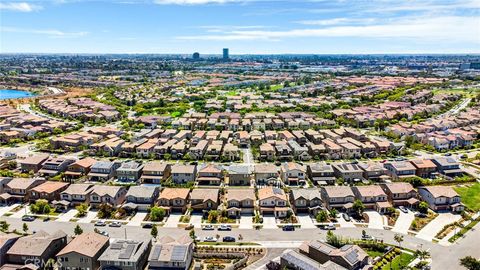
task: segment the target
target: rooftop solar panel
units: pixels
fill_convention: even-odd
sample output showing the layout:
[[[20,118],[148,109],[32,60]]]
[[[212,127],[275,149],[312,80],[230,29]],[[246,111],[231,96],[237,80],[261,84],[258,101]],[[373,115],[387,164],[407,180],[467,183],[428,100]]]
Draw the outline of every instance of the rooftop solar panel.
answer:
[[[185,246],[174,246],[173,249],[171,257],[171,260],[176,261],[183,261],[185,257],[187,251],[187,247]]]

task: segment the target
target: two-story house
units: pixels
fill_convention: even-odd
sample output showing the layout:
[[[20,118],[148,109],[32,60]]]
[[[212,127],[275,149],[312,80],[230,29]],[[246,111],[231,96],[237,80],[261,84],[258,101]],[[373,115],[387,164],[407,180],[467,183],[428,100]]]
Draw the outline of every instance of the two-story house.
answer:
[[[335,177],[333,167],[325,162],[318,162],[316,163],[310,164],[307,168],[307,173],[311,180],[318,185],[324,186],[325,185],[333,185],[335,182]]]
[[[195,181],[197,169],[195,165],[194,165],[173,164],[175,165],[172,165],[171,170],[172,182],[173,182],[177,184],[182,184]]]
[[[254,170],[255,180],[257,184],[263,184],[274,183],[278,182],[279,178],[279,172],[278,168],[274,164],[268,163],[264,163],[260,164],[255,164],[254,166]]]
[[[128,191],[126,195],[126,203],[134,205],[138,210],[145,211],[152,206],[155,202],[159,194],[159,187],[153,186],[131,186]]]
[[[389,201],[394,207],[403,206],[411,208],[415,208],[419,205],[418,194],[417,192],[410,183],[402,182],[393,182],[391,183],[384,183],[380,185],[384,191],[387,195]]]
[[[369,185],[367,186],[356,186],[352,187],[352,190],[355,195],[356,199],[360,200],[364,205],[366,209],[373,209],[381,213],[385,213],[388,208],[392,207],[392,204],[387,200],[387,196],[383,190],[379,185]]]
[[[354,200],[355,200],[355,196],[352,190],[349,186],[326,186],[321,188],[322,201],[323,201],[327,209],[331,210],[332,209],[342,209],[349,210],[352,208]]]
[[[90,205],[93,207],[97,207],[102,204],[106,203],[111,205],[115,207],[120,206],[124,202],[127,191],[125,187],[117,186],[95,185],[92,191],[89,196]]]
[[[141,163],[133,161],[128,161],[123,163],[122,163],[120,167],[116,170],[116,174],[118,181],[125,182],[137,182],[140,178],[143,169],[143,165]]]
[[[190,194],[190,198],[191,208],[195,211],[202,211],[217,210],[219,203],[219,189],[210,188],[197,188],[192,190]]]
[[[93,188],[93,184],[71,184],[69,187],[60,193],[60,198],[61,200],[69,202],[71,206],[77,206],[80,204],[85,203],[89,204],[89,196]]]
[[[164,188],[159,195],[158,204],[159,205],[165,208],[170,212],[185,212],[187,208],[189,201],[190,193],[190,189],[186,188]]]
[[[386,162],[384,165],[385,169],[386,167],[387,172],[394,180],[398,180],[406,178],[413,177],[416,175],[416,168],[408,161],[392,161],[390,162]]]
[[[306,171],[304,167],[304,166],[294,162],[289,162],[283,164],[280,169],[280,176],[283,182],[287,185],[292,185],[296,186],[305,184],[306,178]]]
[[[220,166],[212,164],[210,164],[198,170],[198,174],[197,181],[199,185],[211,185],[220,186],[224,179],[223,170]]]
[[[86,232],[77,236],[56,255],[57,260],[61,266],[61,269],[99,269],[100,265],[98,259],[102,253],[106,250],[109,245],[109,237],[100,234],[95,232]]]
[[[251,171],[250,166],[244,165],[230,165],[228,168],[228,184],[232,186],[246,186],[250,185],[252,172]]]
[[[96,161],[92,166],[89,173],[87,175],[90,181],[96,181],[105,182],[113,178],[118,167],[120,167],[120,163],[116,162],[104,161]]]
[[[291,191],[290,198],[292,207],[296,213],[310,213],[315,216],[319,211],[323,209],[323,204],[322,202],[320,190],[316,188],[310,188],[306,189],[292,189]]]
[[[287,196],[284,191],[280,188],[269,186],[258,190],[258,197],[259,201],[260,211],[262,215],[273,215],[277,218],[281,218],[286,217],[289,211],[292,211],[288,205],[288,200]]]
[[[153,184],[158,184],[162,183],[168,179],[170,177],[171,173],[171,165],[165,162],[157,161],[151,161],[144,164],[143,171],[141,178],[142,183]]]
[[[444,175],[449,177],[453,177],[460,176],[464,174],[464,171],[461,169],[459,164],[454,158],[450,157],[440,157],[432,159],[432,162],[437,166],[438,172]]]
[[[461,202],[461,199],[459,195],[452,187],[448,186],[427,186],[423,187],[419,187],[418,192],[422,200],[426,201],[431,209],[435,211],[445,211],[460,212],[464,210],[464,206]]]
[[[58,157],[49,157],[42,165],[42,167],[38,172],[40,175],[48,177],[52,177],[56,175],[66,171],[68,168],[68,166],[75,162],[75,160],[70,158]]]
[[[226,198],[227,206],[227,212],[230,217],[240,217],[241,214],[253,214],[256,198],[254,189],[250,188],[231,188],[227,190]]]
[[[33,188],[45,182],[45,179],[41,178],[14,178],[5,185],[4,189],[4,193],[0,195],[0,201],[3,203],[21,202],[25,202],[29,201],[30,191]]]

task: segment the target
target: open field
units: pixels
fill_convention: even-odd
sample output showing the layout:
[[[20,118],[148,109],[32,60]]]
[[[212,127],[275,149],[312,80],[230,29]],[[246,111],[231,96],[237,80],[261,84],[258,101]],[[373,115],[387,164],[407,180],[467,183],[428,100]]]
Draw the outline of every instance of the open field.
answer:
[[[472,185],[466,185],[462,187],[456,187],[454,188],[456,192],[460,195],[462,202],[470,209],[474,211],[479,211],[480,209],[480,183],[476,183]]]

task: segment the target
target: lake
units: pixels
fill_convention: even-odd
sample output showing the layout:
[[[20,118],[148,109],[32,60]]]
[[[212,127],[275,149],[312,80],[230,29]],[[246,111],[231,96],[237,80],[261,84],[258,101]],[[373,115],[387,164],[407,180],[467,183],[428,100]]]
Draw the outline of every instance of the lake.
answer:
[[[18,90],[4,89],[0,89],[0,100],[11,99],[21,98],[35,96],[35,95],[36,94],[25,91]]]

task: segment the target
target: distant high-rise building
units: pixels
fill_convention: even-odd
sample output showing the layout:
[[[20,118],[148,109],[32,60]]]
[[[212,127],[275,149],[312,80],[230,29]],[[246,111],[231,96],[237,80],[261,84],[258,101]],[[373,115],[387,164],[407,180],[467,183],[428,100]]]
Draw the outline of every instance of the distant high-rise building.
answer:
[[[200,58],[200,54],[198,52],[194,52],[192,58],[195,60],[199,60]]]
[[[229,49],[227,48],[223,48],[223,59],[225,60],[229,59]]]

